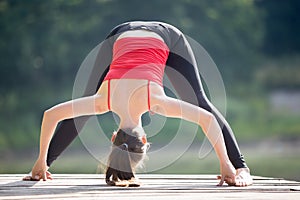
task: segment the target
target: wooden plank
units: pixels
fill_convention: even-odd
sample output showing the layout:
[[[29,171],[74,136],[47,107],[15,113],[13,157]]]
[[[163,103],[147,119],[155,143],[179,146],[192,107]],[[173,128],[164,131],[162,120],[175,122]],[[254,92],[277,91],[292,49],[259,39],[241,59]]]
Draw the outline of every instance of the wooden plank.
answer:
[[[56,199],[135,199],[200,199],[226,199],[230,198],[247,199],[290,199],[300,200],[300,182],[286,180],[274,178],[270,178],[254,176],[254,185],[247,187],[228,187],[230,186],[217,187],[216,175],[180,175],[140,174],[137,175],[143,184],[138,188],[130,188],[110,187],[105,184],[104,179],[104,175],[100,174],[53,174],[54,180],[46,181],[32,182],[22,181],[23,174],[2,174],[0,177],[0,199],[43,199],[47,198]]]

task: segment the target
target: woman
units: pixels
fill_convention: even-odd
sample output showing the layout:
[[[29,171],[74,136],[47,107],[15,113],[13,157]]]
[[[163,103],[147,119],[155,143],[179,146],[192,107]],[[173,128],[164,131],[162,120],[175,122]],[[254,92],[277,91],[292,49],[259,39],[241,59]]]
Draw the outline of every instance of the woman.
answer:
[[[216,118],[221,128],[227,149],[228,156],[236,169],[235,185],[239,186],[243,186],[252,184],[252,181],[249,170],[240,152],[232,132],[226,120],[222,117],[208,100],[205,95],[202,87],[194,56],[192,51],[187,41],[181,32],[174,27],[168,24],[160,22],[130,22],[122,24],[113,29],[99,50],[98,57],[85,92],[85,96],[92,95],[97,91],[108,71],[108,67],[112,61],[112,47],[119,35],[129,30],[147,30],[155,33],[161,37],[169,49],[169,53],[166,63],[170,68],[174,69],[184,76],[194,91],[180,90],[183,83],[179,83],[175,74],[166,70],[167,75],[181,99],[198,106],[213,114]],[[77,135],[80,130],[83,126],[88,117],[80,117],[63,121],[57,129],[55,134],[51,141],[48,151],[47,163],[48,167],[61,153],[71,142]],[[196,94],[197,101],[190,99],[191,93]],[[76,128],[74,122],[76,120]]]

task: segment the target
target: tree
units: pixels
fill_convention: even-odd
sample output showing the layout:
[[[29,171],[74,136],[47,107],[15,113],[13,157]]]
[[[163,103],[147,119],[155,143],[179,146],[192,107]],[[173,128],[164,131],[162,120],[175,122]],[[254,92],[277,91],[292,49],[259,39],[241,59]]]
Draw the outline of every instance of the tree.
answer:
[[[272,0],[261,0],[256,2],[257,6],[264,11],[264,15],[265,17],[263,21],[266,31],[263,45],[263,49],[267,55],[276,57],[281,55],[283,56],[291,54],[299,53],[300,49],[300,37],[299,39],[300,31],[300,12],[299,14],[300,6],[300,1],[296,0],[286,0],[282,1]]]
[[[158,20],[173,24],[203,45],[217,63],[225,80],[233,80],[233,84],[241,80],[250,80],[253,69],[250,61],[255,60],[257,46],[261,39],[261,33],[259,16],[253,2],[249,0],[228,0],[224,1],[212,0],[204,1],[182,0],[154,0],[150,1],[132,0],[92,0],[88,1],[80,0],[55,0],[51,1],[29,0],[25,1],[13,0],[0,0],[0,60],[1,64],[0,71],[0,113],[5,113],[0,116],[1,138],[6,140],[0,148],[16,145],[16,141],[25,145],[30,145],[33,139],[38,137],[39,122],[42,111],[55,103],[71,98],[73,82],[77,71],[85,56],[98,44],[104,39],[106,34],[117,24],[132,20]],[[15,135],[24,139],[14,140]],[[18,125],[11,125],[17,121]]]

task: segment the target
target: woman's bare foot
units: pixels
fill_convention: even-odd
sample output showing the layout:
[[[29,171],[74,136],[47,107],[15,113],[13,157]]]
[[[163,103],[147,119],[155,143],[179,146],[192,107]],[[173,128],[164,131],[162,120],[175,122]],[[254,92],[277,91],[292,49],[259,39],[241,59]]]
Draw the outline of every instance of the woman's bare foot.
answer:
[[[235,182],[235,186],[242,187],[248,186],[253,184],[253,180],[250,173],[250,169],[248,168],[240,168],[236,170]]]

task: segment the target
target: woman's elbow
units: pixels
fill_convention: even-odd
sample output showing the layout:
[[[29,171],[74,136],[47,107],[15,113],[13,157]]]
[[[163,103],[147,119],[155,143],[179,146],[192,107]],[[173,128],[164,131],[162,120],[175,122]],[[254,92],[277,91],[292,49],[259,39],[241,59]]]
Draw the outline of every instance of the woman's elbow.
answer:
[[[49,121],[54,121],[56,117],[55,116],[55,112],[53,108],[52,108],[45,110],[43,114],[43,121],[46,121],[44,120]]]

